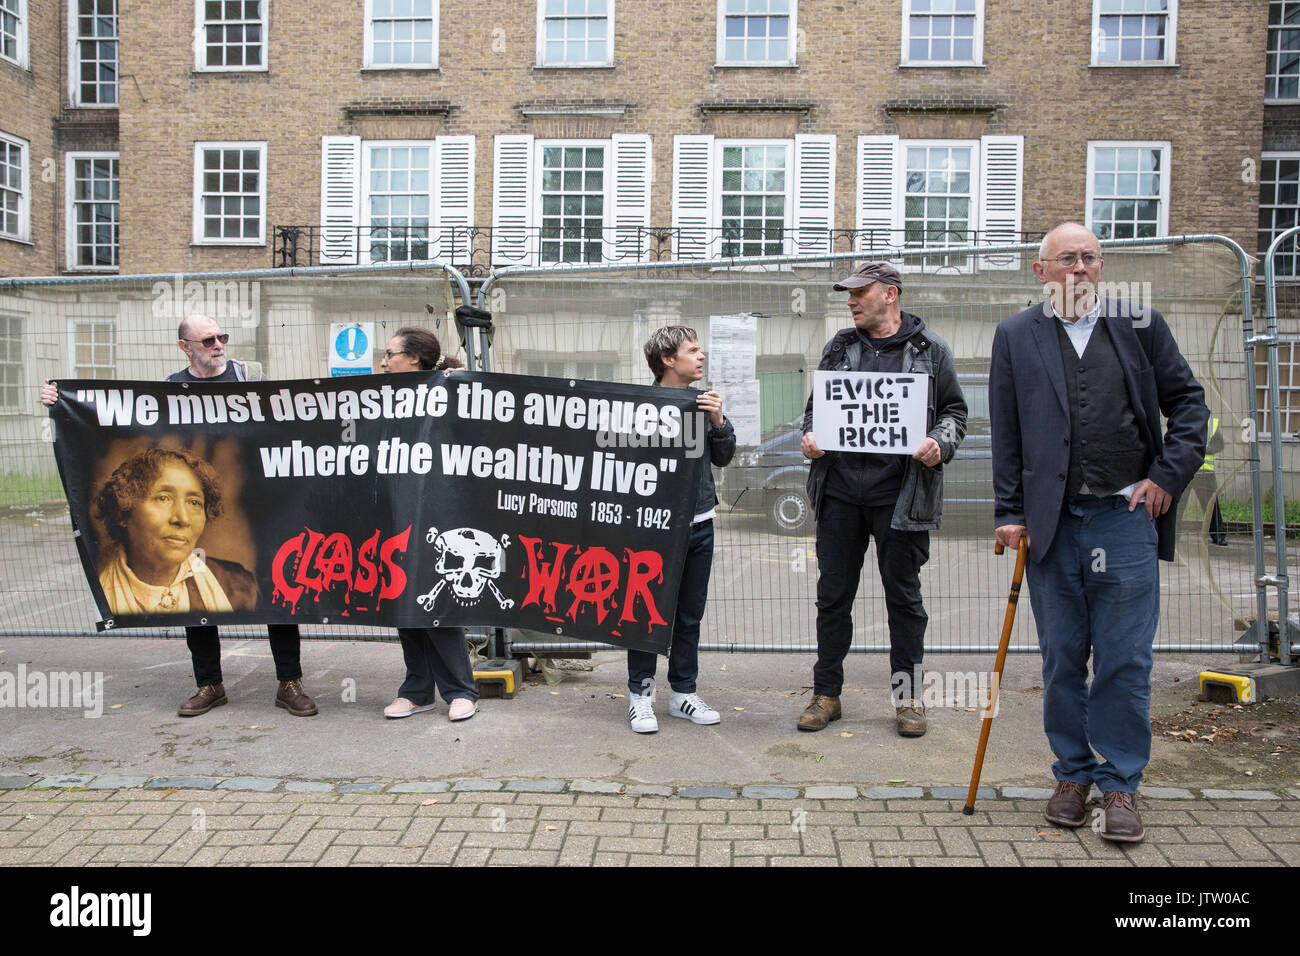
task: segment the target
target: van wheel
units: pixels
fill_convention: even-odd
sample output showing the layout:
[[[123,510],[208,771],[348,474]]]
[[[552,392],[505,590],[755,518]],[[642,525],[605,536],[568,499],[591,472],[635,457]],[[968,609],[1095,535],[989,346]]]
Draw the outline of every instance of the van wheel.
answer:
[[[767,511],[770,530],[778,534],[794,536],[811,534],[813,528],[813,516],[810,503],[804,491],[800,489],[782,489],[771,495]]]

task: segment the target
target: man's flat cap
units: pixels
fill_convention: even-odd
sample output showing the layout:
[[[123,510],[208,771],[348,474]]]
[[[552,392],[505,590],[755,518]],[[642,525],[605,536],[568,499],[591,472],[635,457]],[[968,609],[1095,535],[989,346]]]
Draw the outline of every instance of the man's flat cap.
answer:
[[[903,286],[901,274],[892,266],[885,262],[866,263],[849,276],[833,286],[834,291],[845,291],[861,288],[876,282],[881,282],[895,287],[901,291]]]

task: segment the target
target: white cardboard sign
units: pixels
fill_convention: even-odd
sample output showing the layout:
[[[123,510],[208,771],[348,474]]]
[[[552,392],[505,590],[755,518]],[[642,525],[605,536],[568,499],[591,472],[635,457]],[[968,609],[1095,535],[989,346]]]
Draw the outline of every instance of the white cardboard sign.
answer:
[[[910,455],[918,449],[926,437],[926,422],[928,377],[920,374],[832,371],[814,372],[814,437],[822,451],[842,451]]]

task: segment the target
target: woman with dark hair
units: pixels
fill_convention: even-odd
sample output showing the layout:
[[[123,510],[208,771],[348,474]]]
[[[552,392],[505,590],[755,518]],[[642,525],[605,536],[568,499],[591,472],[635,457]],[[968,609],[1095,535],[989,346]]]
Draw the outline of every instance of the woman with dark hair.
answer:
[[[448,716],[453,721],[468,719],[476,714],[478,694],[462,628],[433,627],[429,628],[397,628],[408,673],[398,692],[398,697],[383,710],[387,718],[400,718],[434,709],[436,690],[449,705]],[[439,369],[442,356],[438,339],[428,330],[417,327],[403,327],[387,343],[381,366],[385,372],[395,373]]]
[[[257,589],[253,575],[236,563],[201,557],[194,549],[209,519],[221,515],[221,492],[215,472],[207,462],[181,451],[152,447],[121,462],[94,500],[95,516],[103,522],[111,544],[109,559],[102,566],[99,580],[111,612],[115,615],[245,610],[256,606]]]

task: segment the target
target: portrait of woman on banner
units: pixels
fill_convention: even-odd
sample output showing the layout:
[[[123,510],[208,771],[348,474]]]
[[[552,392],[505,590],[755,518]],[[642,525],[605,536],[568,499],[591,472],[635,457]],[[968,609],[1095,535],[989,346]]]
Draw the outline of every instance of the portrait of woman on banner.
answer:
[[[222,492],[216,472],[209,463],[184,451],[154,447],[137,452],[118,465],[94,499],[95,517],[102,523],[110,545],[101,552],[99,580],[111,613],[118,616],[136,614],[225,612],[254,609],[259,593],[254,575],[237,562],[214,559],[195,549],[209,522],[222,514]]]

